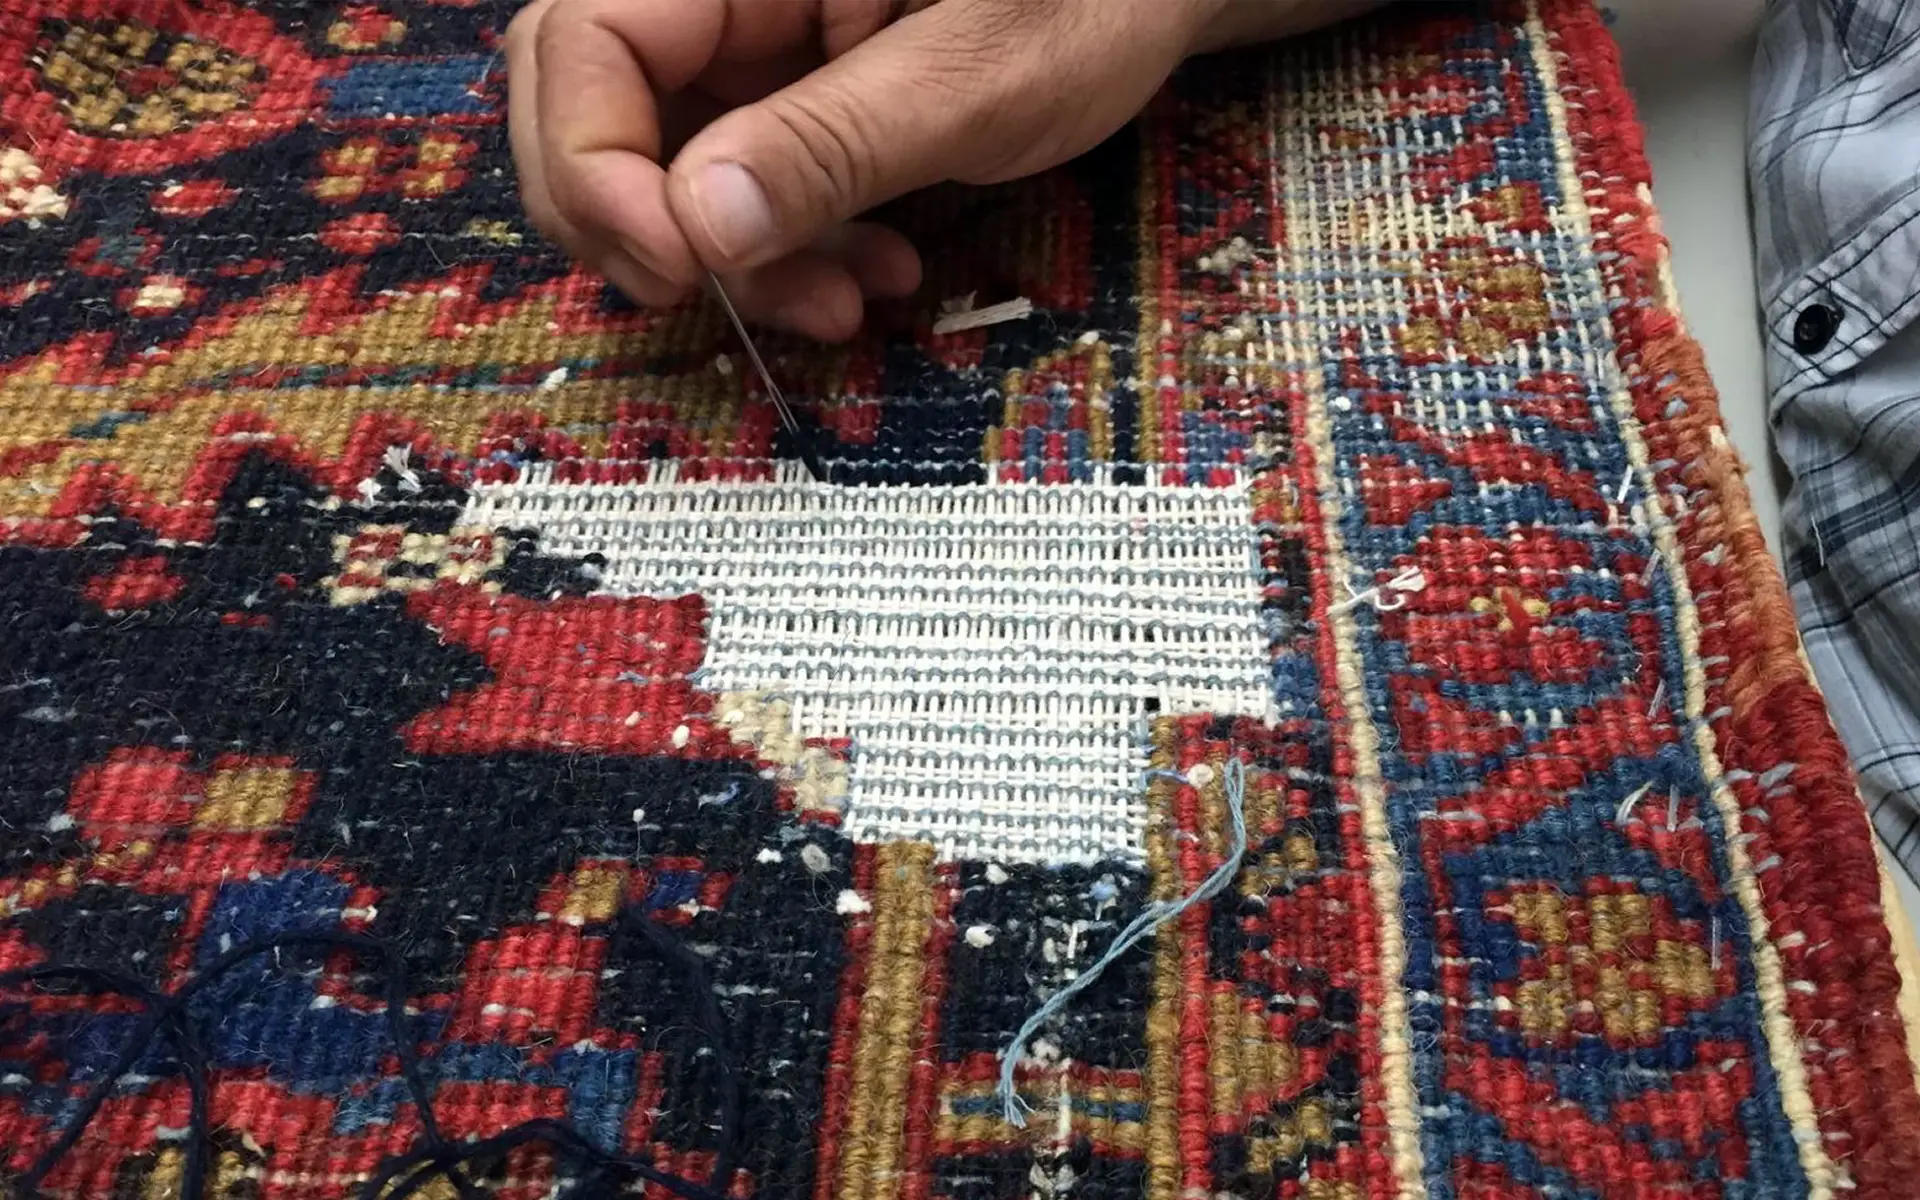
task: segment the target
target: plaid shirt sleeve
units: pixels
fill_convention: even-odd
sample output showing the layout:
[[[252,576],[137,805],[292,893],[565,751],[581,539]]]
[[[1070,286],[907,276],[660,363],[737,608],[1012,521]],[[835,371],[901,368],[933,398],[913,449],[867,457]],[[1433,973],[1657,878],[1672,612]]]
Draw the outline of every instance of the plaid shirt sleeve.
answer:
[[[1809,657],[1858,771],[1877,828],[1904,867],[1920,879],[1920,320],[1920,0],[1776,0],[1768,13],[1757,54],[1749,168],[1773,434],[1793,481],[1783,511],[1785,567]]]

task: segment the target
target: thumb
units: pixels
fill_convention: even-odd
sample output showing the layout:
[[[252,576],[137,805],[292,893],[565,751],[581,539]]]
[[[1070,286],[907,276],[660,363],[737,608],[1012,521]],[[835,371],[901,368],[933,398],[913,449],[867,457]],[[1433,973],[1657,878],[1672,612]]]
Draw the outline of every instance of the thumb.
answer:
[[[671,162],[667,188],[675,219],[703,264],[722,271],[756,267],[808,244],[831,227],[908,191],[969,173],[982,155],[1018,134],[1025,75],[1039,75],[1022,65],[1034,52],[1029,12],[1048,8],[1021,0],[945,0],[904,18],[799,80],[759,101],[730,111],[697,134]]]

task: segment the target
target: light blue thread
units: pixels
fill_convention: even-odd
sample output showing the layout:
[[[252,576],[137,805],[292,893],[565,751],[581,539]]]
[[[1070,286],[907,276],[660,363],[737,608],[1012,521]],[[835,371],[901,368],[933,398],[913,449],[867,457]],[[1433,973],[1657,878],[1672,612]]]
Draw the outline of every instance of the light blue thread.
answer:
[[[1121,931],[1104,954],[1028,1017],[1001,1055],[999,1080],[996,1092],[1005,1121],[1022,1128],[1031,1107],[1017,1093],[1015,1073],[1028,1041],[1050,1020],[1065,1009],[1074,996],[1097,980],[1106,968],[1166,924],[1189,909],[1216,896],[1228,886],[1237,873],[1248,844],[1244,806],[1245,766],[1238,758],[1229,758],[1224,765],[1224,787],[1232,828],[1232,843],[1227,857],[1197,888],[1178,901],[1157,901],[1149,905]],[[1155,770],[1148,775],[1187,779],[1178,772]]]

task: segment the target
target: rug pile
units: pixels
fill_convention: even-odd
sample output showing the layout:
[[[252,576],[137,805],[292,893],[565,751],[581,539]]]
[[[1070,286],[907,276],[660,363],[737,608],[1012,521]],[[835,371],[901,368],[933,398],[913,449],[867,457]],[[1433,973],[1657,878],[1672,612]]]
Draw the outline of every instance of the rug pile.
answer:
[[[640,313],[540,242],[521,215],[506,138],[499,39],[511,6],[478,0],[9,0],[0,29],[0,1177],[22,1192],[71,1197],[612,1196],[810,1200],[1908,1196],[1920,1171],[1920,1119],[1868,829],[1669,283],[1635,121],[1598,14],[1560,0],[1481,11],[1422,5],[1266,53],[1190,64],[1136,123],[1070,167],[1004,188],[931,192],[897,214],[930,250],[928,287],[844,348],[765,341],[782,387],[813,414],[830,482],[809,481],[720,312]],[[1131,922],[1204,892],[1054,1007],[1014,1054],[1014,1096],[997,1095],[1002,1062],[1027,1018],[1102,960]],[[942,300],[1031,301],[1023,318],[935,336]]]

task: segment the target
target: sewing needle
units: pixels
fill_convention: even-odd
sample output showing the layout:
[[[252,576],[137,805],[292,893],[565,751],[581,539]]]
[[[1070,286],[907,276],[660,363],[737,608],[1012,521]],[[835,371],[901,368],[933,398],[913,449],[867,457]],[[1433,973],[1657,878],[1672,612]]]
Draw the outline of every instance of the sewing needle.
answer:
[[[737,333],[753,366],[777,412],[780,421],[791,437],[806,468],[816,481],[825,482],[827,474],[810,446],[810,431],[802,426],[772,376],[743,320],[735,307],[716,273],[709,271],[708,278],[711,289],[721,304]]]

